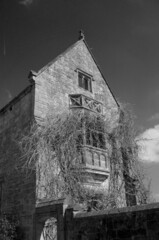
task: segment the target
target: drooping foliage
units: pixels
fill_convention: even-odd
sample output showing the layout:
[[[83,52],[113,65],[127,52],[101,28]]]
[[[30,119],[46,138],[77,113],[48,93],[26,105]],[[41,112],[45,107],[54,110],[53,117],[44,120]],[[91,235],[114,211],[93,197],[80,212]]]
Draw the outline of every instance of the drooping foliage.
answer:
[[[110,135],[110,140],[112,148],[111,160],[111,169],[109,190],[113,195],[115,197],[117,206],[118,206],[117,201],[122,199],[123,192],[122,190],[124,186],[124,193],[126,200],[126,205],[130,206],[133,205],[146,203],[148,201],[150,192],[149,186],[145,186],[144,180],[145,178],[145,174],[142,168],[142,165],[139,159],[139,147],[137,143],[137,137],[138,133],[134,125],[134,116],[131,109],[132,108],[124,107],[120,110],[119,122],[117,126]]]
[[[96,208],[103,208],[124,206],[124,204],[131,205],[138,203],[142,203],[146,201],[147,197],[147,191],[143,183],[143,175],[139,166],[137,145],[135,141],[135,133],[133,123],[132,115],[124,110],[120,112],[119,122],[114,128],[110,128],[110,124],[105,116],[101,116],[89,111],[73,111],[52,116],[50,116],[41,124],[34,123],[28,133],[23,136],[20,141],[20,145],[23,152],[22,164],[25,169],[29,170],[36,169],[37,179],[37,194],[39,198],[56,198],[68,196],[76,202],[86,202],[87,205],[95,203]],[[109,189],[102,188],[89,188],[85,186],[86,178],[83,154],[84,145],[106,150],[110,166]]]
[[[103,117],[101,118],[95,114],[81,111],[74,113],[65,113],[52,117],[47,118],[40,126],[34,123],[29,132],[21,138],[20,143],[23,153],[22,163],[24,168],[28,171],[28,169],[34,169],[36,166],[39,188],[43,188],[43,195],[53,197],[61,197],[69,194],[75,199],[84,199],[88,194],[83,186],[85,179],[85,173],[83,154],[83,149],[84,145],[92,145],[99,148],[101,147],[107,149],[105,136],[107,136],[107,122]]]

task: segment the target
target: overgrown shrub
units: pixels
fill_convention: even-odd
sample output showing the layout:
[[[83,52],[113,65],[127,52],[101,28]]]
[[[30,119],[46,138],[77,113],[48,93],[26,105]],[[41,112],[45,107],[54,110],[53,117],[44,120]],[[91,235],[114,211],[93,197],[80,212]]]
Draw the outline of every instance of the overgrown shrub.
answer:
[[[0,240],[17,240],[18,238],[17,229],[19,226],[19,222],[16,216],[12,215],[7,215],[9,214],[2,213],[0,217]]]
[[[82,111],[62,113],[58,115],[48,116],[41,125],[34,123],[28,133],[21,138],[20,145],[23,152],[22,165],[27,170],[36,169],[37,177],[37,189],[41,191],[41,198],[49,199],[63,197],[70,195],[74,202],[82,202],[88,205],[92,204],[97,209],[125,206],[125,196],[127,200],[127,205],[136,204],[136,199],[139,204],[146,203],[148,192],[143,183],[144,174],[139,169],[138,148],[135,140],[136,134],[132,115],[127,111],[120,109],[119,116],[119,120],[115,127],[111,128],[107,118],[88,111]],[[99,194],[99,189],[85,188],[85,178],[82,155],[82,149],[85,145],[89,145],[95,147],[104,149],[107,153],[110,164],[110,168],[109,187],[108,191],[104,188]]]

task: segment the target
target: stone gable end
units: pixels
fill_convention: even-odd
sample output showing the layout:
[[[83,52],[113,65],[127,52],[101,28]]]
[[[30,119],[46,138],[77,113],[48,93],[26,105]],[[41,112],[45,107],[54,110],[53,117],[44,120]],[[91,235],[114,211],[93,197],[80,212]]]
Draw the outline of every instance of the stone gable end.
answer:
[[[69,109],[69,94],[83,94],[91,98],[95,99],[103,104],[103,113],[109,114],[110,112],[118,109],[117,104],[108,86],[101,73],[84,41],[80,40],[62,54],[55,59],[52,63],[45,67],[40,71],[38,75],[35,79],[36,86],[35,91],[35,117],[39,118],[51,113],[58,112],[62,112]],[[86,73],[91,75],[93,79],[92,84],[92,92],[83,89],[78,86],[78,69]]]

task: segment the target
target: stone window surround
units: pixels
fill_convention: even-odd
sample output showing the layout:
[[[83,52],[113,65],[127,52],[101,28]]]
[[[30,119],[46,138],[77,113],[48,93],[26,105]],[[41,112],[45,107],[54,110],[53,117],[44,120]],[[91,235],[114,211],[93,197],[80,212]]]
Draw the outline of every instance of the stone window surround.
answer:
[[[84,71],[78,68],[74,71],[76,71],[78,75],[78,86],[83,89],[90,92],[91,94],[93,92],[92,87],[93,76],[91,74],[87,73]],[[88,84],[87,88],[86,86],[82,81],[82,84],[81,84],[79,79],[81,79],[79,77],[80,75],[83,76],[83,80],[85,77],[89,80],[87,84]],[[79,86],[82,85],[84,86]]]

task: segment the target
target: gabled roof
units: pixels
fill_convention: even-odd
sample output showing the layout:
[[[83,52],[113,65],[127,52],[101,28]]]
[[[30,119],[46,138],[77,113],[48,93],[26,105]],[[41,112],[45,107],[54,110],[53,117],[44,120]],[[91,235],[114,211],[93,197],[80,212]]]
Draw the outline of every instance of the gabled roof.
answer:
[[[112,95],[118,107],[120,108],[120,106],[115,97],[112,91],[111,90],[109,85],[101,70],[101,69],[98,64],[92,52],[85,39],[86,38],[83,38],[79,40],[68,48],[61,54],[56,57],[56,58],[51,61],[46,65],[38,71],[37,76],[39,75],[47,69],[60,58],[70,51],[72,49],[82,41],[83,41],[90,54],[96,65],[103,78],[105,82],[108,87],[108,88]]]
[[[47,69],[60,58],[66,54],[77,45],[78,45],[81,40],[78,41],[65,50],[62,54],[60,54],[55,58],[51,61],[38,71],[37,76],[43,72]]]
[[[111,89],[106,79],[103,74],[101,69],[98,64],[92,52],[85,39],[83,39],[83,41],[85,44],[93,59],[97,67],[103,78],[105,82],[108,87],[108,88],[112,95],[118,107],[120,108],[120,106],[113,93],[111,90]]]
[[[23,90],[16,96],[3,107],[0,109],[0,115],[3,115],[9,108],[11,111],[12,107],[13,106],[21,99],[31,91],[34,86],[34,84],[31,84],[28,86]]]
[[[28,77],[34,76],[36,77],[46,70],[47,69],[55,62],[60,58],[63,56],[77,45],[82,41],[83,41],[90,54],[96,65],[103,78],[104,79],[106,84],[114,99],[118,107],[120,108],[120,106],[115,97],[109,86],[109,85],[102,72],[101,69],[98,64],[92,52],[85,39],[83,38],[82,38],[68,48],[61,54],[59,55],[38,71],[38,73],[37,73],[34,71],[32,71],[30,72]],[[0,110],[0,114],[5,112],[11,105],[13,105],[23,96],[29,91],[31,90],[33,85],[34,85],[32,81],[30,85],[21,92],[7,104],[3,107]],[[31,79],[30,80],[31,82]]]

